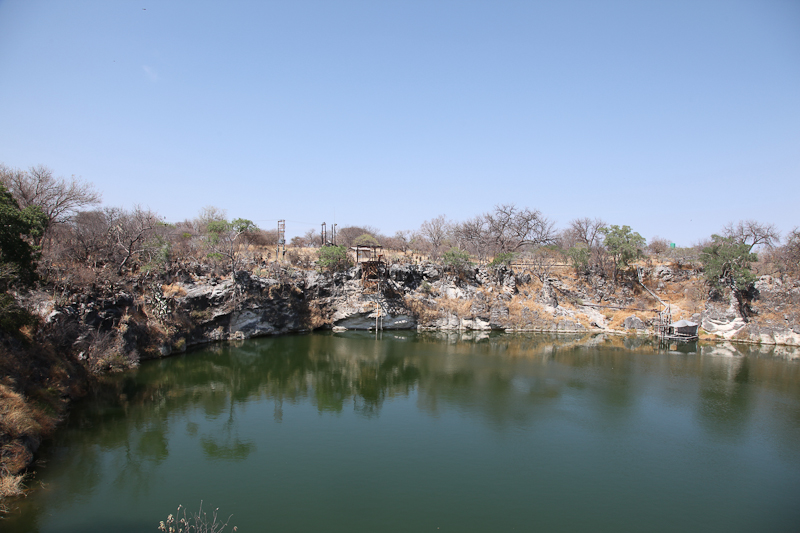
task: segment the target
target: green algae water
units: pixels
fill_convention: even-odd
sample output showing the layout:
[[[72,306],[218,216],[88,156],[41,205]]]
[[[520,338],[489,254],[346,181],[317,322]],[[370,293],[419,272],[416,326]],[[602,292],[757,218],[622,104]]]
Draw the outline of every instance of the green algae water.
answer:
[[[545,336],[343,332],[266,338],[215,347],[141,365],[139,369],[118,375],[76,406],[62,430],[42,448],[31,485],[34,489],[0,525],[3,532],[151,531],[181,504],[192,510],[215,508],[242,532],[270,532],[721,531],[800,531],[800,360],[728,346],[663,347],[636,339]]]

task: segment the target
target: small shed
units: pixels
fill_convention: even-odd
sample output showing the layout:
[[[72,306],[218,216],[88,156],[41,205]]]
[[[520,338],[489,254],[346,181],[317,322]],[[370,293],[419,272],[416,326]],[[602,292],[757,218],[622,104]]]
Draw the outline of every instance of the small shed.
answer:
[[[351,246],[350,250],[355,252],[355,263],[361,267],[362,275],[361,283],[365,293],[382,292],[381,282],[385,276],[387,270],[381,245],[362,245]]]
[[[373,262],[383,262],[383,257],[382,246],[377,244],[373,245],[371,244],[367,245],[361,244],[350,247],[350,250],[354,252],[355,258],[355,263],[357,264]]]
[[[668,336],[683,337],[690,339],[698,337],[698,324],[684,319],[672,323],[669,326]]]

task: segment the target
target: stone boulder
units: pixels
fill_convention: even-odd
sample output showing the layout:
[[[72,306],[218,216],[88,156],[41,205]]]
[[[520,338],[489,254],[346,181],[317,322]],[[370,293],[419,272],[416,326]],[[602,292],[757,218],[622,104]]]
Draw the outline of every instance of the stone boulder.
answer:
[[[626,329],[643,330],[647,329],[645,323],[639,318],[633,315],[627,317],[623,322],[623,327]]]

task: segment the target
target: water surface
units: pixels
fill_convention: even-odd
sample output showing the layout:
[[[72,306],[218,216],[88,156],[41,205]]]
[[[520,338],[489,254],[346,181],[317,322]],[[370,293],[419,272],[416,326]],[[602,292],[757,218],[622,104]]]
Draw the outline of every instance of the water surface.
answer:
[[[67,424],[43,450],[32,485],[39,488],[19,503],[20,511],[0,523],[7,532],[150,531],[179,505],[216,507],[242,531],[308,532],[669,531],[798,531],[800,511],[800,361],[728,347],[664,349],[644,341],[617,338],[520,335],[471,336],[406,333],[345,333],[266,338],[210,348],[150,363],[116,377],[74,409]]]

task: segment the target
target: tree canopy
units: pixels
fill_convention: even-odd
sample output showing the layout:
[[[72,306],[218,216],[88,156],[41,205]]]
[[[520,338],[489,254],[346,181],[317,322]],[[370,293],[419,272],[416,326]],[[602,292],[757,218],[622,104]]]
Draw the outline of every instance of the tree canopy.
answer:
[[[730,288],[736,292],[738,297],[740,292],[746,291],[755,280],[755,276],[750,269],[751,263],[757,261],[757,255],[751,252],[752,244],[747,242],[743,242],[734,237],[725,237],[718,235],[712,235],[712,243],[703,249],[701,257],[704,267],[704,274],[708,282],[717,289]]]
[[[0,165],[0,180],[12,194],[22,210],[32,206],[38,206],[46,217],[48,225],[64,223],[85,207],[98,204],[101,197],[92,184],[81,181],[73,176],[69,179],[54,177],[52,170],[42,165],[32,167],[27,171],[15,169]]]
[[[643,255],[642,250],[647,241],[637,232],[633,232],[629,226],[625,225],[623,226],[611,225],[600,230],[605,235],[604,244],[608,252],[612,256],[614,263],[614,279],[616,280],[618,270],[626,268],[630,263]]]
[[[358,246],[380,246],[379,241],[373,236],[367,233],[365,233],[353,240],[353,245]]]
[[[318,265],[323,269],[333,272],[345,270],[349,265],[349,261],[347,255],[347,250],[345,246],[325,246],[320,248],[319,255]]]
[[[30,285],[36,280],[36,268],[37,250],[30,242],[41,236],[46,228],[47,222],[47,217],[38,206],[29,206],[24,209],[20,209],[19,205],[8,190],[0,183],[0,269],[3,285],[7,286],[15,284]]]

